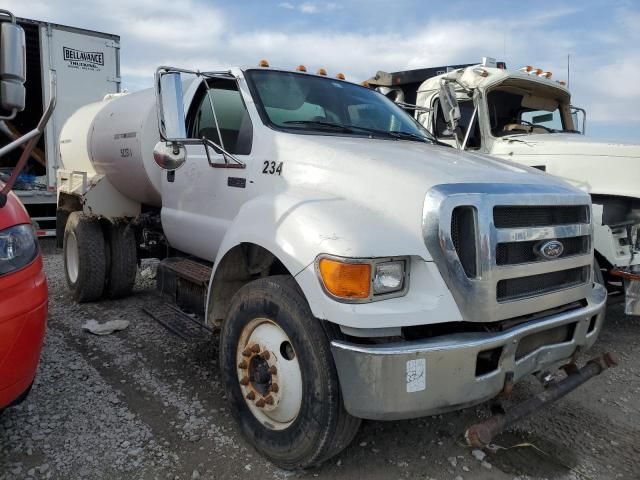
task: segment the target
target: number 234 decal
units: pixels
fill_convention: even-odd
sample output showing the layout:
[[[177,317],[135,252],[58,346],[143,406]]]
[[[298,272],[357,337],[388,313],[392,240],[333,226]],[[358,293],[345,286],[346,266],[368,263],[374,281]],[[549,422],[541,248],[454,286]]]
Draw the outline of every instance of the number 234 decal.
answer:
[[[263,168],[262,173],[264,174],[268,174],[272,175],[275,174],[280,175],[282,174],[283,162],[276,163],[275,161],[264,161],[263,164]]]

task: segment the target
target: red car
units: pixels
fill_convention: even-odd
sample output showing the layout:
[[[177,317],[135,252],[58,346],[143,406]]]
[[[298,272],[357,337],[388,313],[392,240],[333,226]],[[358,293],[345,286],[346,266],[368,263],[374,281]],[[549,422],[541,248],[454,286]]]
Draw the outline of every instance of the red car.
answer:
[[[30,219],[23,205],[13,193],[9,193],[6,205],[0,209],[0,411],[23,400],[27,396],[35,377],[45,332],[48,304],[48,291],[46,278],[43,269],[43,262],[35,232]]]

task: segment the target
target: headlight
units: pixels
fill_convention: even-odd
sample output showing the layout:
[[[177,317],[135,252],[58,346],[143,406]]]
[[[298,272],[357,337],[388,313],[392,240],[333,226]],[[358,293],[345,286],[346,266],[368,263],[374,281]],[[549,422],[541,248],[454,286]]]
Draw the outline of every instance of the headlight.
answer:
[[[331,296],[342,301],[357,303],[379,300],[405,294],[407,286],[407,272],[408,258],[397,260],[388,258],[374,259],[351,259],[322,256],[316,263],[317,271],[325,291]]]
[[[0,276],[20,269],[32,262],[36,257],[38,253],[38,245],[36,236],[33,227],[30,225],[22,224],[0,231]]]
[[[404,261],[396,261],[392,262],[376,263],[375,268],[373,282],[373,288],[374,294],[384,294],[398,291],[403,289],[404,275]]]

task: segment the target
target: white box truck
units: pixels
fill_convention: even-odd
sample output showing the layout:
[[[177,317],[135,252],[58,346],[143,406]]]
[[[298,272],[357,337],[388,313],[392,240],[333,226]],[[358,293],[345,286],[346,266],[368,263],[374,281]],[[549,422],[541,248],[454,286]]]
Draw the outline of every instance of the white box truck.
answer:
[[[106,94],[120,92],[119,36],[24,18],[17,18],[17,23],[25,30],[27,75],[26,88],[26,108],[13,119],[0,122],[0,148],[35,128],[52,96],[50,77],[56,75],[57,106],[46,126],[44,134],[32,152],[25,167],[14,185],[14,191],[23,202],[36,225],[39,236],[52,236],[56,234],[56,175],[59,153],[59,133],[67,118],[82,105],[102,99]],[[0,180],[7,180],[11,175],[22,151],[18,148],[0,159]]]
[[[613,363],[609,356],[577,369],[571,359],[594,343],[603,325],[606,295],[599,272],[594,272],[590,196],[560,180],[529,168],[436,145],[426,130],[401,108],[379,93],[346,81],[344,77],[276,69],[262,61],[261,66],[202,73],[162,67],[156,72],[156,89],[118,95],[80,108],[64,125],[59,143],[65,170],[59,170],[59,206],[68,213],[64,235],[64,265],[68,286],[78,302],[129,295],[134,284],[138,257],[159,257],[158,287],[178,305],[201,315],[208,325],[221,328],[219,350],[224,389],[233,414],[250,443],[273,462],[285,468],[307,467],[331,458],[350,443],[363,418],[386,420],[416,417],[463,408],[493,398],[527,376],[570,364],[568,377],[553,384],[534,403],[540,406],[566,393]],[[466,439],[473,445],[487,444],[495,432],[532,409],[530,404],[468,430]],[[559,251],[562,241],[578,245],[573,251]]]
[[[626,314],[640,315],[640,182],[640,144],[585,137],[586,111],[571,104],[570,92],[564,82],[553,80],[551,72],[529,66],[516,71],[507,69],[505,63],[486,57],[480,64],[457,65],[387,73],[379,72],[367,81],[370,86],[379,89],[396,100],[417,106],[415,116],[440,142],[469,151],[483,153],[520,163],[560,177],[591,195],[593,203],[595,253],[611,293],[626,293]],[[443,109],[440,102],[443,84],[451,87],[451,99],[456,102]],[[453,106],[456,114],[451,117],[447,110]]]

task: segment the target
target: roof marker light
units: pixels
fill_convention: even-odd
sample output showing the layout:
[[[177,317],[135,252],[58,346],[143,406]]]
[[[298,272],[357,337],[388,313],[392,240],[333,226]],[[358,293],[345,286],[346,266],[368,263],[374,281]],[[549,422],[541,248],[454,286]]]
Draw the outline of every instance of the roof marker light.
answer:
[[[544,71],[540,68],[536,68],[538,69],[535,69],[535,74],[537,75],[541,75],[543,72]]]
[[[489,72],[486,70],[482,68],[475,68],[474,67],[473,72],[482,77],[487,77],[489,76]]]
[[[548,72],[544,72],[538,75],[541,77],[543,77],[549,79],[552,77],[552,72],[546,71]]]
[[[317,74],[318,75],[326,76],[327,75],[327,71],[323,68],[319,68],[321,69],[318,69]]]
[[[266,59],[262,59],[261,61],[260,59],[259,65],[260,67],[267,68],[269,67],[269,63]]]
[[[345,76],[343,73],[338,73],[336,76],[337,79],[341,80],[345,80],[346,77]]]
[[[307,68],[303,65],[298,65],[296,69],[297,71],[302,72],[307,72]]]

